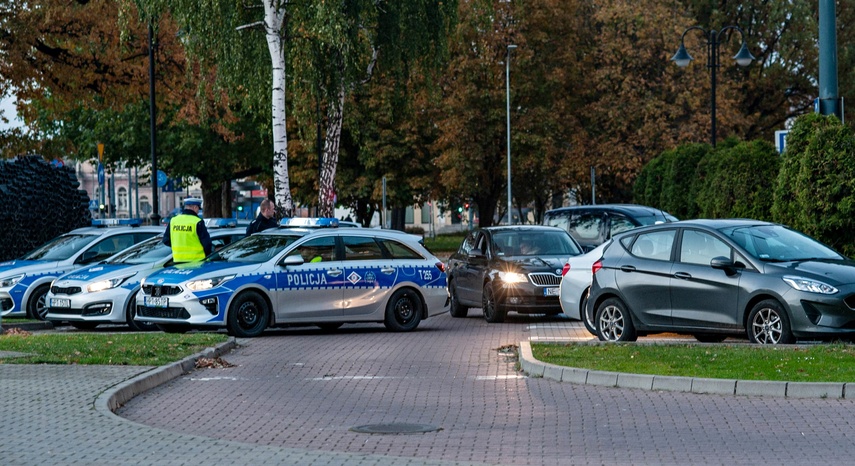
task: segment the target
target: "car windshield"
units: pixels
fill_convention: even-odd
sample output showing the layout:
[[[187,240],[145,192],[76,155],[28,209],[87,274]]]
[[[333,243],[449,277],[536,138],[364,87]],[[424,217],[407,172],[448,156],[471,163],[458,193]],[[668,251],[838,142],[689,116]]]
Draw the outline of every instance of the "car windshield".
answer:
[[[87,245],[95,240],[100,235],[92,235],[71,234],[67,235],[63,235],[54,239],[25,255],[20,259],[24,260],[60,261],[68,259]]]
[[[205,261],[218,261],[248,263],[260,263],[265,262],[277,255],[303,235],[270,235],[258,234],[244,238],[209,256]]]
[[[732,239],[754,257],[763,261],[776,262],[795,261],[813,259],[831,259],[836,260],[845,259],[841,255],[819,242],[803,234],[780,225],[759,225],[753,226],[727,228],[720,231]]]
[[[107,263],[114,264],[140,264],[151,263],[167,257],[172,253],[171,248],[162,243],[162,236],[157,236],[136,245],[111,258]]]
[[[522,230],[518,231],[508,230],[506,231],[498,231],[493,234],[494,249],[498,255],[513,256],[572,256],[581,254],[581,250],[565,231]]]

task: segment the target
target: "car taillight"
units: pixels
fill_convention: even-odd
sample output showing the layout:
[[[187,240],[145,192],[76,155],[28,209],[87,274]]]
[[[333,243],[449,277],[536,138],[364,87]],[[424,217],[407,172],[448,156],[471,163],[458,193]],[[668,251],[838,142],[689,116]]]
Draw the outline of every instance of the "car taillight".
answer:
[[[441,271],[439,272],[445,272],[445,264],[442,262],[438,262],[434,265]]]
[[[569,271],[571,267],[569,263],[565,263],[562,270],[561,275],[564,276]]]
[[[602,265],[602,260],[596,260],[592,265],[592,274],[596,274],[601,268],[602,270],[603,263]]]

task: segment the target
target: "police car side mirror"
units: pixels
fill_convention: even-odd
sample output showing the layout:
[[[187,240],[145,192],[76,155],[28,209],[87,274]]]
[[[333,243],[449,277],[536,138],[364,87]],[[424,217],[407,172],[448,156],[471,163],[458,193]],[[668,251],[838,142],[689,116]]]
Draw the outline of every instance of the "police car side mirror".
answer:
[[[305,262],[301,255],[297,254],[290,256],[288,256],[281,260],[278,265],[282,267],[301,265]]]

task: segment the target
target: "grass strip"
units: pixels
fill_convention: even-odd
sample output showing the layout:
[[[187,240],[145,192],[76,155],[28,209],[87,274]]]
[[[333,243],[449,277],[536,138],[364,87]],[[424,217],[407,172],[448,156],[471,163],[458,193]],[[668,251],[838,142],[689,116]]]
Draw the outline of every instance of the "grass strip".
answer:
[[[9,334],[0,336],[0,350],[28,354],[24,357],[0,358],[0,364],[59,364],[159,366],[173,362],[226,341],[229,337],[225,334],[211,333],[169,334],[161,333],[94,334]]]
[[[657,375],[729,379],[807,382],[855,382],[855,346],[841,343],[794,346],[669,344],[665,345],[617,344],[578,344],[532,343],[532,354],[538,361],[557,365],[595,370]]]

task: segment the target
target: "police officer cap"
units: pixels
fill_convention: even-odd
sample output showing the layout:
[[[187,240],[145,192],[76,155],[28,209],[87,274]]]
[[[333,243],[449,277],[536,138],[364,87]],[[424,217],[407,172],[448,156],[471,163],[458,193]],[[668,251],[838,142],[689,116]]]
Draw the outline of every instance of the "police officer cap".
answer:
[[[183,200],[185,208],[187,206],[197,206],[201,207],[202,203],[202,199],[196,198],[187,198]]]

